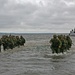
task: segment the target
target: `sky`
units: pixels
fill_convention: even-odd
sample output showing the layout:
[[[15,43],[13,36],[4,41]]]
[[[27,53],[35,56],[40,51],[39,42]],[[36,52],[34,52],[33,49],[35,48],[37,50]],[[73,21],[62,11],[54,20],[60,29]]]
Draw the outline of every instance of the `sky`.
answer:
[[[19,33],[69,33],[71,29],[73,29],[75,26],[75,0],[0,0],[0,32]]]

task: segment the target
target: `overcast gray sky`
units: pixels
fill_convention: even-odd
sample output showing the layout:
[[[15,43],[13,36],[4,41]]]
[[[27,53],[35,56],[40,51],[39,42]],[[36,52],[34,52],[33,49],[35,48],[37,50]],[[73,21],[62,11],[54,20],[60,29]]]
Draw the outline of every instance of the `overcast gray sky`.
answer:
[[[45,33],[43,32],[48,33],[46,32],[50,33],[48,32],[52,33],[53,31],[53,33],[58,32],[56,33],[61,32],[59,33],[64,32],[62,33],[66,32],[65,33],[70,31],[71,29],[75,27],[75,0],[0,0],[0,32],[20,32],[24,33],[22,32],[27,33],[38,32]]]

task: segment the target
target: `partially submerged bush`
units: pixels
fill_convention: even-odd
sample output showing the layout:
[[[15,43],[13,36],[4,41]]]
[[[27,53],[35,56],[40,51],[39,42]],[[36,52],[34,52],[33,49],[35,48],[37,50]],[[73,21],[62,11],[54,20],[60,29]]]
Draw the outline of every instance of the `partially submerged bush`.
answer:
[[[52,39],[50,40],[51,46],[50,46],[52,50],[52,53],[62,53],[70,49],[72,45],[72,41],[70,37],[69,36],[61,35],[56,36],[58,35],[53,35]]]

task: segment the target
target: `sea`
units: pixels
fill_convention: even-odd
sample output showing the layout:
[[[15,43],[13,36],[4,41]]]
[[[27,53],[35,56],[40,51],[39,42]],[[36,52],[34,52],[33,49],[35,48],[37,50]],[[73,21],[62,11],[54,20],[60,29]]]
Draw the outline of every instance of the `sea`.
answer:
[[[53,55],[50,48],[50,44],[49,42],[52,37],[52,35],[55,33],[32,33],[28,34],[30,33],[20,34],[20,33],[18,34],[11,34],[14,35],[18,35],[18,36],[22,35],[26,40],[26,42],[24,46],[19,48],[15,48],[12,50],[7,50],[0,53],[0,75],[75,75],[75,37],[73,36],[69,36],[72,38],[73,44],[70,50],[71,51],[68,51],[63,54],[60,54],[56,55],[58,54]],[[2,34],[0,34],[0,38],[3,34],[4,36],[4,33]],[[66,35],[68,34],[64,34],[62,35]],[[8,35],[10,34],[5,34],[7,35]]]

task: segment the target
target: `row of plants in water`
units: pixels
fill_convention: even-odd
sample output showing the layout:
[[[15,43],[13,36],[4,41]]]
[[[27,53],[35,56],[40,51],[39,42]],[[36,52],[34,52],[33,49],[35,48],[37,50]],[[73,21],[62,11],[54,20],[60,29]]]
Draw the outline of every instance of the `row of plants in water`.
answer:
[[[24,46],[24,44],[26,41],[24,37],[23,36],[19,36],[9,35],[3,35],[0,39],[0,52],[1,50],[1,46],[3,46],[3,50],[10,49],[12,49],[16,47]]]
[[[69,51],[72,45],[72,41],[70,37],[71,36],[59,35],[53,35],[53,36],[50,41],[50,47],[52,51],[52,53],[58,53],[56,54],[61,53],[63,53],[67,51],[68,49]]]

